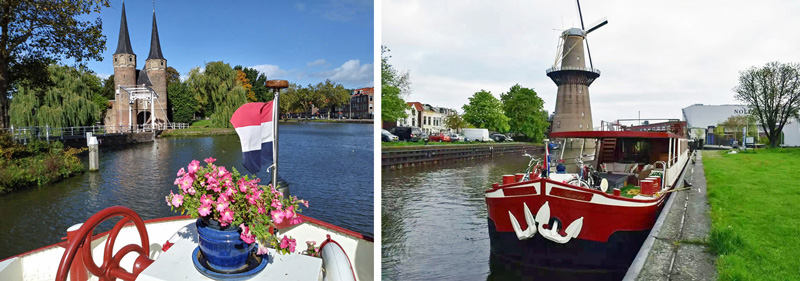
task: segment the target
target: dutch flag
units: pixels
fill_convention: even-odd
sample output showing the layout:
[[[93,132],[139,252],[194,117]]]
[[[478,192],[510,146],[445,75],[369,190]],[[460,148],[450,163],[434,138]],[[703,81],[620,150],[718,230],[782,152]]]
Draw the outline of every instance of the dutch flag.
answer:
[[[269,164],[268,167],[272,165],[273,157],[274,126],[273,117],[274,103],[272,101],[265,103],[261,102],[244,104],[234,112],[230,121],[240,138],[243,156],[243,166],[252,174],[256,174],[264,164]]]

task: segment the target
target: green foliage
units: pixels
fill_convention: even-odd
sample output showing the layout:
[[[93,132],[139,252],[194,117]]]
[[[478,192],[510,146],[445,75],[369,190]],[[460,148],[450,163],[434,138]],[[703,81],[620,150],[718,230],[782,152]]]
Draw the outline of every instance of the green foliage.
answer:
[[[409,107],[402,97],[402,93],[410,91],[410,84],[408,72],[402,73],[398,73],[387,60],[392,57],[388,55],[389,50],[386,46],[382,46],[381,53],[381,77],[382,81],[381,88],[381,119],[384,121],[395,121],[399,119],[408,117],[406,111]]]
[[[329,117],[331,112],[335,111],[336,107],[341,105],[348,104],[350,100],[350,92],[346,89],[340,84],[334,83],[328,79],[325,80],[327,81],[318,83],[317,85],[313,87],[313,91],[315,91],[320,98],[320,108],[327,108]]]
[[[254,92],[255,97],[257,102],[265,102],[270,101],[274,98],[272,94],[266,86],[267,77],[265,74],[261,74],[258,70],[251,68],[242,67],[241,65],[237,65],[234,69],[243,71],[246,75],[247,79],[252,86],[251,90]]]
[[[14,142],[8,133],[0,133],[0,193],[8,192],[13,190],[36,185],[40,186],[49,183],[57,181],[83,171],[83,165],[75,155],[86,149],[78,149],[70,148],[65,150],[61,142],[47,143],[43,141],[34,141],[24,145]]]
[[[462,107],[464,110],[463,119],[467,122],[478,128],[486,128],[490,130],[504,133],[509,131],[508,117],[504,115],[501,102],[496,98],[489,91],[481,90],[469,98],[470,102]]]
[[[102,60],[102,52],[105,48],[105,38],[102,34],[102,22],[99,17],[93,20],[88,15],[100,12],[101,7],[110,7],[107,0],[72,1],[50,1],[20,0],[18,1],[0,1],[0,10],[4,11],[2,15],[2,28],[0,28],[0,49],[0,128],[8,127],[9,123],[9,112],[5,112],[9,105],[9,85],[14,85],[23,80],[36,81],[40,77],[47,65],[58,59],[71,58],[80,64],[87,60]]]
[[[115,75],[110,75],[110,76],[103,80],[103,85],[100,94],[108,100],[112,100],[116,99],[115,94],[116,94],[115,89],[114,79]]]
[[[201,115],[210,117],[212,125],[216,127],[225,128],[231,127],[229,120],[235,110],[247,102],[245,89],[236,80],[237,72],[226,63],[220,61],[216,62],[210,62],[206,64],[205,71],[201,73],[198,67],[191,70],[187,82],[188,89],[193,92],[197,102],[197,109]]]
[[[180,73],[174,68],[170,66],[166,68],[166,79],[167,85],[170,85],[176,83],[180,83]]]
[[[87,69],[77,69],[67,66],[51,65],[47,70],[53,85],[42,89],[35,93],[35,88],[23,83],[19,84],[19,88],[10,106],[10,115],[12,124],[16,126],[40,126],[63,127],[91,125],[96,121],[100,121],[107,104],[101,94],[100,79]]]
[[[752,113],[757,119],[770,142],[770,147],[776,148],[781,142],[780,136],[786,123],[792,118],[797,118],[800,111],[800,64],[794,63],[769,62],[762,67],[752,67],[744,71],[740,72],[739,83],[734,89],[736,99],[747,104]]]
[[[175,82],[168,85],[168,90],[169,95],[168,97],[173,109],[173,121],[180,123],[190,123],[193,119],[197,101],[190,91],[187,85],[181,82]]]
[[[711,208],[711,218],[712,222],[709,243],[712,250],[719,255],[716,261],[718,274],[721,280],[800,280],[800,261],[796,257],[800,250],[800,236],[793,235],[800,227],[800,209],[796,208],[796,202],[800,201],[800,175],[796,171],[800,163],[800,149],[759,149],[757,153],[747,153],[729,154],[719,151],[703,151],[702,159],[708,186],[708,202]]]
[[[540,142],[544,137],[548,126],[547,113],[543,108],[544,102],[533,89],[523,88],[518,84],[511,87],[508,93],[501,94],[501,98],[505,115],[509,119],[508,124],[511,132],[524,134],[531,142]]]
[[[458,131],[463,128],[466,128],[468,125],[466,121],[464,121],[462,116],[456,113],[451,113],[453,114],[448,115],[445,120],[445,125],[448,129],[452,129]]]

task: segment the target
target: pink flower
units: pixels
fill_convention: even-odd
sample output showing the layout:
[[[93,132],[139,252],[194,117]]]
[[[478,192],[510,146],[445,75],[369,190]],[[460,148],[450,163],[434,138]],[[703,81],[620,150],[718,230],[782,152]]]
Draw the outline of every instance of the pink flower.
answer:
[[[276,209],[282,209],[283,207],[283,206],[279,200],[273,198],[271,206]]]
[[[257,211],[259,215],[260,214],[264,214],[266,211],[264,207],[263,206],[259,206]]]
[[[302,200],[302,202],[307,209],[309,205],[309,202],[306,200]]]
[[[189,165],[188,168],[188,173],[194,175],[199,168],[199,166],[200,162],[196,160],[192,160]]]
[[[204,217],[209,215],[211,213],[211,209],[209,205],[204,205],[200,207],[199,206],[198,211],[199,215]]]
[[[229,202],[224,196],[220,196],[217,201],[216,210],[221,213],[229,207]]]
[[[210,206],[214,201],[212,196],[204,194],[203,196],[202,194],[200,201],[202,205]]]
[[[239,226],[242,230],[240,236],[240,237],[245,243],[250,244],[254,243],[255,241],[255,237],[256,236],[251,233],[249,228],[244,224],[240,224],[240,226]]]
[[[183,195],[177,194],[172,195],[172,191],[171,190],[172,204],[172,205],[176,207],[180,207],[182,205],[183,201]]]
[[[261,244],[258,245],[257,255],[263,255],[268,253],[268,248],[265,246]]]
[[[190,176],[187,174],[186,173],[180,181],[180,186],[185,193],[192,185],[194,181],[194,179]]]
[[[225,177],[226,173],[228,173],[225,167],[219,167],[217,171],[218,175],[218,177],[223,177],[223,178]]]
[[[256,205],[257,201],[257,197],[251,194],[246,194],[245,197],[250,205]]]
[[[225,226],[226,226],[233,221],[233,216],[234,212],[233,211],[229,209],[225,209],[225,210],[221,212],[220,225],[224,227]]]
[[[275,210],[271,212],[273,220],[275,224],[279,224],[282,223],[285,215],[282,211],[278,210]]]
[[[214,159],[213,157],[209,157],[204,160],[204,161],[209,164],[210,164],[216,161],[218,159]]]
[[[290,219],[289,224],[291,225],[295,225],[301,223],[302,221],[301,217],[296,215],[291,218]]]
[[[281,241],[279,246],[280,246],[281,249],[287,249],[285,248],[289,247],[289,240],[287,236],[284,236]]]
[[[235,193],[237,191],[233,188],[227,188],[224,194],[228,197],[232,197]]]
[[[286,236],[284,236],[281,241],[280,246],[281,249],[285,249],[288,248],[290,252],[294,252],[295,250],[296,244],[296,240],[292,238],[291,239]]]
[[[236,183],[239,185],[239,191],[244,192],[248,191],[247,190],[246,180],[245,182],[244,179],[238,179],[240,180]]]
[[[177,176],[179,177],[183,176],[185,173],[185,172],[184,168],[182,168],[178,171]]]

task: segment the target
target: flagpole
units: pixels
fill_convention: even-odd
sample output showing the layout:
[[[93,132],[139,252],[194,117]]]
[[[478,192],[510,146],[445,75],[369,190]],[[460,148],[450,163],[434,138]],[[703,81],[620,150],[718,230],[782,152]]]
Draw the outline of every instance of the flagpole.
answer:
[[[272,183],[273,187],[277,188],[278,154],[278,136],[279,112],[279,101],[280,89],[287,88],[288,86],[288,81],[284,80],[268,80],[265,87],[273,89],[274,98],[273,99],[273,106],[272,110],[273,114],[273,118],[272,119],[274,123],[273,130],[273,162],[271,174],[272,176]]]

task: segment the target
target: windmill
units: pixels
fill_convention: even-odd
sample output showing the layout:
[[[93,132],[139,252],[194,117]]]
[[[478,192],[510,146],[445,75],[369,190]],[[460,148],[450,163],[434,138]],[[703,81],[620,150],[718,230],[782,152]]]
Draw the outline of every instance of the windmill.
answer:
[[[588,43],[587,35],[608,23],[607,19],[603,18],[595,23],[589,29],[585,28],[579,1],[576,0],[578,5],[578,11],[581,23],[581,28],[572,28],[565,30],[561,33],[555,60],[553,66],[546,71],[547,76],[558,86],[556,104],[552,125],[552,132],[569,131],[581,131],[592,130],[592,121],[591,108],[588,88],[594,80],[600,76],[600,70],[594,68]],[[589,60],[589,68],[586,67],[584,56],[584,42]]]

